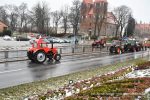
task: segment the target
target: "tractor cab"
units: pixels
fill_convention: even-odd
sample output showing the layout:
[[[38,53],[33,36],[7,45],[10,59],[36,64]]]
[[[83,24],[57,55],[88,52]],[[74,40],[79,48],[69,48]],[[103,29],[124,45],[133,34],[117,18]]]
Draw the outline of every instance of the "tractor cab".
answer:
[[[53,42],[50,48],[48,45],[48,42],[43,39],[45,38],[40,38],[35,40],[34,40],[31,42],[30,42],[32,45],[32,47],[28,49],[27,55],[30,60],[34,62],[41,63],[45,62],[45,61],[48,57],[50,60],[53,59],[57,61],[59,61],[61,59],[61,55],[57,53],[59,52],[58,51],[57,48],[53,48]]]
[[[48,41],[47,41],[42,38],[41,38],[39,39],[38,39],[30,41],[30,43],[32,46],[32,48],[37,48],[48,47]]]

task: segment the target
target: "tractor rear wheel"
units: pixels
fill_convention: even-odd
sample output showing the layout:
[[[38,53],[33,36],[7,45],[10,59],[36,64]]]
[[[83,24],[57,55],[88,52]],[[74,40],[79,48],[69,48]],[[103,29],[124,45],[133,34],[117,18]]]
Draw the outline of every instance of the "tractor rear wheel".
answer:
[[[120,48],[117,48],[117,54],[122,54],[122,52]]]
[[[45,52],[43,51],[37,51],[35,54],[35,60],[37,63],[41,63],[45,62],[46,58],[47,58]]]
[[[59,54],[55,54],[54,57],[55,60],[58,61],[61,59],[61,55]]]

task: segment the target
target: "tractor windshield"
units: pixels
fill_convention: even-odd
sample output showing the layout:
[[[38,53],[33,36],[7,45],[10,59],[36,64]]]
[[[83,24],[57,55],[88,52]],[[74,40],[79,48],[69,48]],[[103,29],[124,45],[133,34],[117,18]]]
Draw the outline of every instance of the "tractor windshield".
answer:
[[[35,42],[31,45],[35,48],[39,47],[38,46],[36,42]]]
[[[45,43],[41,43],[40,46],[41,48],[49,46]]]

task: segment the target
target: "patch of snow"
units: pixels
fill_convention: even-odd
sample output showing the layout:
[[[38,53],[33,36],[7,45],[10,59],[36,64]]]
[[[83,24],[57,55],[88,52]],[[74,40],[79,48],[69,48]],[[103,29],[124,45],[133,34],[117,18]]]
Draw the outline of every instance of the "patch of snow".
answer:
[[[137,70],[127,74],[127,75],[124,76],[128,78],[132,78],[145,77],[150,77],[150,69],[145,69],[147,70]]]
[[[148,93],[150,93],[150,86],[149,88],[145,90],[146,95]]]

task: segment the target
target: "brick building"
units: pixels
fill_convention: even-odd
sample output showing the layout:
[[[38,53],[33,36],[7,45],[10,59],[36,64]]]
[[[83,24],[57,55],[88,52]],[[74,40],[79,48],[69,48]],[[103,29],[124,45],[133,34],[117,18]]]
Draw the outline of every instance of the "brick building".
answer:
[[[96,1],[90,0],[83,0],[81,10],[81,15],[80,32],[83,34],[88,34],[88,36],[96,35],[97,36],[112,36],[115,31],[115,26],[114,17],[112,13],[111,12],[107,12],[107,8],[108,4],[107,0],[94,0]],[[97,19],[98,17],[98,21]]]
[[[135,27],[135,34],[139,36],[140,37],[145,38],[147,38],[145,37],[150,38],[150,24],[146,23],[138,23],[140,24],[137,23]]]
[[[112,12],[107,12],[107,16],[105,24],[106,24],[105,29],[105,35],[110,37],[114,37],[115,36],[116,28],[115,18]]]
[[[8,26],[1,21],[0,22],[0,32],[4,32],[2,31],[7,30]]]

